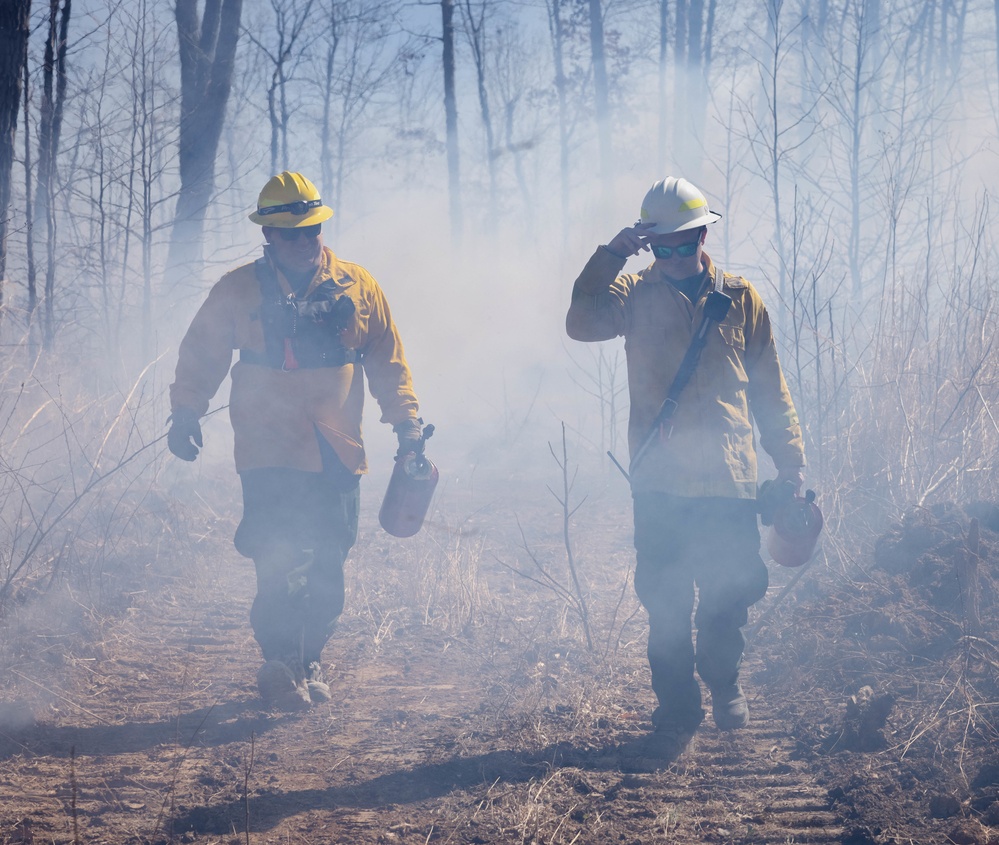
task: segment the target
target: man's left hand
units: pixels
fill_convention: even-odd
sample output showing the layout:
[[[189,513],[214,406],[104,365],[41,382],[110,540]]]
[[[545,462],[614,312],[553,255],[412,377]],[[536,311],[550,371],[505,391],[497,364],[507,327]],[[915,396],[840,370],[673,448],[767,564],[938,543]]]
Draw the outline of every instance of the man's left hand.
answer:
[[[799,494],[803,481],[803,476],[799,467],[779,469],[776,478],[764,482],[759,488],[757,496],[757,507],[760,514],[762,524],[766,526],[772,525],[776,514],[779,508]]]
[[[779,469],[775,481],[778,486],[791,488],[796,496],[800,494],[801,489],[803,485],[803,474],[800,467],[792,467],[790,468]]]
[[[397,436],[399,445],[396,455],[397,459],[411,453],[422,453],[424,446],[424,441],[422,435],[422,421],[417,418],[411,418],[403,422],[396,424],[393,429]]]
[[[194,461],[203,445],[203,440],[198,413],[186,408],[179,408],[174,410],[169,419],[171,426],[168,432],[167,441],[169,450],[180,459],[187,461]]]

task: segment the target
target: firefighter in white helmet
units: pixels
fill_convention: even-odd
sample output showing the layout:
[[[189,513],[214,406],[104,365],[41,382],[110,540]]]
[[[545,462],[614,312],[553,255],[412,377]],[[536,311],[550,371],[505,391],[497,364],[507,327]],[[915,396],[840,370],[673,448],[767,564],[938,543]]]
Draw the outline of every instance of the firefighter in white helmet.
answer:
[[[343,564],[357,534],[360,476],[367,468],[360,427],[365,375],[384,422],[391,424],[399,438],[399,457],[422,447],[418,405],[402,346],[383,291],[366,269],[338,258],[323,242],[322,224],[333,215],[313,183],[299,173],[283,172],[266,182],[250,220],[262,226],[265,242],[262,258],[227,273],[211,290],[180,344],[175,380],[170,389],[172,415],[167,445],[181,459],[193,462],[203,444],[199,420],[230,369],[234,349],[240,357],[231,370],[230,417],[234,432],[234,456],[243,491],[243,515],[234,539],[237,550],[254,561],[258,588],[249,619],[264,659],[256,680],[263,700],[288,710],[304,708],[332,697],[322,672],[321,653],[344,606]]]
[[[603,341],[624,336],[630,395],[629,445],[633,456],[648,440],[641,462],[629,473],[633,496],[636,556],[635,589],[649,616],[648,658],[658,706],[652,714],[654,731],[645,747],[658,758],[672,760],[684,750],[703,719],[702,694],[694,669],[710,691],[714,723],[723,731],[745,727],[750,716],[739,679],[749,607],[766,594],[768,573],[761,556],[756,500],[757,468],[753,423],[759,428],[760,442],[778,469],[777,485],[794,493],[801,487],[804,452],[800,427],[776,352],[769,316],[755,288],[743,278],[720,271],[704,250],[708,227],[722,217],[710,210],[703,194],[686,179],[670,177],[654,184],[643,201],[640,220],[597,249],[575,282],[566,322],[568,336],[579,341]],[[705,303],[714,290],[732,300],[721,322],[710,323],[700,357],[675,405],[669,427],[652,428],[701,321]],[[637,273],[621,274],[628,257],[650,251],[653,263]],[[690,625],[697,587],[696,648]]]

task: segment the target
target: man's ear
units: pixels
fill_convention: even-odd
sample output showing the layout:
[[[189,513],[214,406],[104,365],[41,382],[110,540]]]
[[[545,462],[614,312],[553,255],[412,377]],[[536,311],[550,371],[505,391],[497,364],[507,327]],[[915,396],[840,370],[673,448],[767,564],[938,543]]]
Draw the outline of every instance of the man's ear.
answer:
[[[272,227],[268,226],[262,226],[262,232],[265,240],[269,245],[273,240],[273,236]]]

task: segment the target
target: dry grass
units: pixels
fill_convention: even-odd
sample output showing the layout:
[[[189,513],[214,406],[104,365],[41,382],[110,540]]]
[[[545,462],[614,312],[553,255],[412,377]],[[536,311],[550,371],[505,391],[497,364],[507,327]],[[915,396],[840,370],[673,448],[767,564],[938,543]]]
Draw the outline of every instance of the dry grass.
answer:
[[[0,395],[0,624],[5,631],[0,662],[8,663],[80,648],[81,642],[100,639],[105,620],[118,617],[145,596],[169,586],[171,580],[211,577],[195,566],[198,553],[229,531],[215,529],[226,519],[202,505],[171,496],[163,470],[165,442],[155,403],[146,391],[147,373],[142,373],[128,389],[96,397],[81,387],[70,388],[56,366],[19,372],[11,365],[3,382],[8,386]]]

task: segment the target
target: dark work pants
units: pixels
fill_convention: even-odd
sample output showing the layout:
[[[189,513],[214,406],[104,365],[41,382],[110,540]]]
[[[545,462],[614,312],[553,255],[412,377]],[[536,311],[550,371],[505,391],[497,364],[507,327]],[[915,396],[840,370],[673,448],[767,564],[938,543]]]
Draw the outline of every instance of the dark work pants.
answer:
[[[760,539],[754,500],[716,498],[686,498],[657,493],[638,493],[634,497],[636,563],[635,591],[648,613],[650,626],[648,652],[653,688],[660,703],[652,718],[656,725],[670,723],[693,729],[703,720],[700,688],[694,675],[694,668],[710,689],[721,690],[737,681],[745,643],[741,629],[748,621],[748,608],[766,594],[769,574],[759,553]],[[698,606],[693,620],[697,628],[696,649],[692,640],[691,616],[695,605],[695,586]]]
[[[240,472],[243,493],[243,517],[235,535],[236,550],[255,561],[257,592],[250,613],[251,628],[266,660],[286,660],[295,672],[297,665],[318,661],[344,607],[344,582],[343,565],[357,535],[359,503],[359,477],[349,473],[337,459],[335,463],[324,453],[324,471],[317,473],[281,468],[266,468]]]

